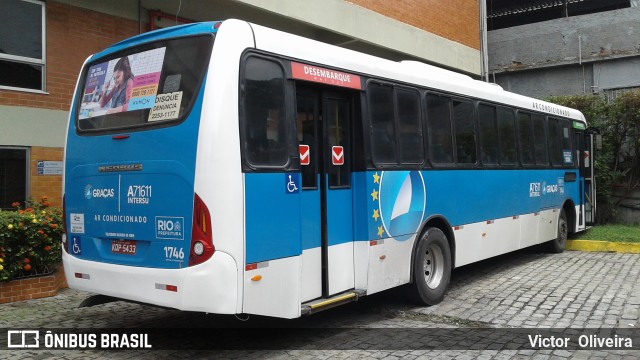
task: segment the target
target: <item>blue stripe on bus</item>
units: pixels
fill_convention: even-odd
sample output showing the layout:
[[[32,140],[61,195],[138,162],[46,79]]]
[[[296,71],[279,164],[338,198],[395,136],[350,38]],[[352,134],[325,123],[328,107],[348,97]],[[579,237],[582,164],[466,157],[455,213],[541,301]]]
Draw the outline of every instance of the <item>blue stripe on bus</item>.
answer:
[[[316,248],[321,246],[321,230],[320,195],[320,191],[311,189],[309,190],[303,190],[301,193],[301,226],[302,250]],[[320,175],[318,175],[316,184],[320,184]]]
[[[404,235],[415,233],[421,223],[432,215],[440,215],[447,219],[452,226],[467,224],[531,213],[550,208],[560,208],[565,200],[570,199],[577,205],[579,201],[579,182],[564,183],[564,172],[577,172],[573,169],[558,169],[556,170],[456,170],[422,171],[367,172],[365,176],[368,217],[356,216],[356,240],[365,240],[390,237],[402,240]],[[420,221],[416,221],[416,215],[423,210],[416,207],[421,201],[426,201],[426,206]],[[426,192],[421,192],[419,184],[423,180]],[[355,182],[362,183],[362,179]]]
[[[300,191],[288,193],[284,187],[287,174],[279,173],[246,173],[245,178],[246,259],[246,264],[275,259],[301,255],[301,200]]]
[[[340,189],[327,190],[327,220],[328,224],[327,231],[327,239],[329,247],[330,246],[354,241],[353,234],[353,208],[355,207],[353,203],[352,188],[344,188]]]
[[[345,203],[332,215],[334,220],[338,219],[335,228],[342,226],[353,227],[353,240],[366,241],[391,237],[398,241],[408,240],[429,216],[438,214],[447,219],[452,226],[468,224],[537,212],[547,209],[560,208],[565,200],[571,199],[575,205],[579,205],[579,182],[564,183],[565,172],[578,172],[574,169],[555,169],[551,170],[445,170],[423,171],[373,171],[352,173],[352,191],[340,192],[328,191],[329,202]],[[247,263],[299,255],[303,249],[320,247],[319,239],[314,235],[320,232],[319,195],[317,191],[304,191],[300,194],[287,194],[282,189],[285,174],[246,174],[247,240]],[[329,228],[329,246],[352,241],[350,236],[333,237]],[[351,198],[339,198],[351,192]],[[346,209],[350,205],[353,209],[353,215]]]

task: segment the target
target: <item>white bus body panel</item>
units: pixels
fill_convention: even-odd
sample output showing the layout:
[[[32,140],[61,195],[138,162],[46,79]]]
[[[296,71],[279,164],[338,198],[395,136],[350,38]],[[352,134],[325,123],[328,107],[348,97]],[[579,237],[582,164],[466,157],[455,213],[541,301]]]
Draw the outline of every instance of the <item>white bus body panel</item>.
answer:
[[[410,282],[411,263],[413,247],[417,237],[416,234],[409,239],[404,241],[398,241],[390,238],[378,240],[376,245],[370,246],[369,253],[367,292],[368,295]],[[365,243],[370,245],[370,242]]]
[[[322,293],[322,273],[321,250],[320,246],[315,248],[303,250],[302,255],[302,272],[301,295],[301,302],[303,303],[321,297]]]
[[[531,246],[555,239],[557,235],[557,229],[559,209],[548,209],[539,212],[469,224],[453,228],[456,244],[456,267],[458,267]]]
[[[540,243],[557,238],[558,232],[558,225],[559,209],[548,209],[540,211],[539,235],[538,236],[539,243]]]
[[[354,264],[355,276],[354,280],[356,289],[360,289],[367,290],[369,267],[369,256],[370,248],[369,241],[355,241],[354,244]]]
[[[242,313],[242,297],[244,261],[244,234],[245,230],[244,215],[244,179],[241,167],[238,109],[238,86],[240,57],[245,48],[253,46],[253,38],[250,27],[246,22],[232,20],[223,23],[215,40],[204,92],[204,98],[198,140],[196,164],[195,191],[208,207],[211,217],[213,243],[216,251],[223,251],[233,258],[238,267],[233,279],[236,283],[237,313]],[[216,260],[212,258],[209,262]]]
[[[540,221],[539,217],[539,213],[530,213],[530,214],[519,215],[520,231],[520,247],[523,248],[535,245],[539,243],[539,226]]]
[[[335,294],[346,290],[353,289],[355,285],[354,254],[354,242],[347,242],[328,247],[328,266],[331,271],[329,271],[329,294]]]
[[[233,258],[224,252],[216,251],[210,260],[202,264],[181,269],[164,269],[117,265],[77,259],[63,251],[63,262],[65,274],[69,287],[85,291],[98,293],[118,298],[125,298],[130,300],[183,310],[208,312],[223,314],[235,314],[237,301],[237,265]],[[163,285],[177,286],[177,291],[172,291],[157,289]],[[83,274],[85,278],[76,277],[76,274]]]
[[[301,256],[284,258],[257,263],[257,269],[245,271],[244,276],[244,312],[251,314],[282,317],[283,318],[298,318],[301,314],[300,287],[301,281]]]

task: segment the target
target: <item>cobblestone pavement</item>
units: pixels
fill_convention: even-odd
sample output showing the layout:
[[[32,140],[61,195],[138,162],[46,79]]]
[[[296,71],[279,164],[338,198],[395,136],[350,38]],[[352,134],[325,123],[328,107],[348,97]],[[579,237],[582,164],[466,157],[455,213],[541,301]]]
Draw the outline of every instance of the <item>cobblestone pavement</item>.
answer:
[[[252,317],[246,322],[237,321],[236,317],[184,312],[124,302],[109,303],[88,308],[76,308],[89,294],[69,289],[61,291],[56,297],[0,305],[0,328],[25,329],[67,329],[81,331],[99,328],[130,329],[171,328],[167,334],[183,335],[182,339],[195,347],[232,327],[238,335],[246,331],[247,336],[237,338],[236,348],[251,347],[263,335],[259,327],[284,328],[271,336],[269,349],[243,350],[136,350],[101,351],[93,350],[0,350],[0,359],[49,359],[192,358],[349,359],[353,358],[406,359],[428,358],[443,359],[465,359],[574,358],[597,359],[637,358],[640,353],[639,331],[633,330],[640,325],[640,254],[570,252],[554,255],[527,250],[499,257],[454,270],[449,291],[441,304],[429,307],[415,307],[406,301],[401,290],[393,290],[364,298],[360,301],[311,316],[293,320]],[[571,341],[576,345],[579,334],[591,334],[588,329],[604,329],[616,332],[633,331],[633,350],[578,350],[559,348],[534,349],[530,346],[514,346],[501,341],[511,335],[528,344],[527,334],[545,334],[547,330],[575,328]],[[439,336],[431,343],[425,341],[436,332]]]

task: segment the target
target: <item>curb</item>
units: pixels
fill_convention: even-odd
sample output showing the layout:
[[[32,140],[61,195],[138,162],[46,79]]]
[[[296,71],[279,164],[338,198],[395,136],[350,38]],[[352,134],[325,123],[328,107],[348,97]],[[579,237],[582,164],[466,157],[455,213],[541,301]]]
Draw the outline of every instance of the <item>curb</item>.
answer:
[[[584,251],[593,252],[610,252],[625,253],[640,254],[640,243],[613,242],[589,240],[567,240],[566,246],[566,250]]]

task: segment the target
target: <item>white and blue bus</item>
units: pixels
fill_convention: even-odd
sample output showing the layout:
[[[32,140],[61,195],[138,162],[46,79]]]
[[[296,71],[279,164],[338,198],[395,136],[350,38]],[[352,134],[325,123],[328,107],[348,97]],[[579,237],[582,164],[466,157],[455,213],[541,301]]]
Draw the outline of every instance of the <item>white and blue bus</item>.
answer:
[[[591,140],[583,114],[575,110],[518,95],[456,73],[412,61],[390,61],[237,20],[171,27],[130,38],[88,58],[82,69],[71,108],[65,153],[64,192],[65,219],[64,268],[69,287],[115,298],[192,311],[226,314],[251,314],[295,318],[404,284],[421,304],[442,302],[453,268],[545,242],[553,252],[563,251],[568,234],[584,230],[595,214]]]

